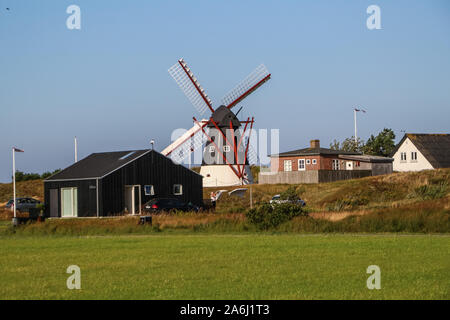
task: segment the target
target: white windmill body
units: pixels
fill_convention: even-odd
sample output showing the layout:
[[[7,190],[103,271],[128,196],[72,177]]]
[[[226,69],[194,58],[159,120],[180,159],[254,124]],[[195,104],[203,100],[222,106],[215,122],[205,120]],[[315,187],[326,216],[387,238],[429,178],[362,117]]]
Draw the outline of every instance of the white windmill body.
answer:
[[[270,74],[262,64],[222,99],[222,105],[214,109],[211,101],[182,58],[168,71],[194,106],[201,115],[210,110],[211,116],[207,119],[203,119],[199,121],[194,117],[194,126],[161,152],[177,163],[181,163],[193,152],[203,147],[203,157],[200,173],[203,177],[203,186],[207,187],[218,186],[233,186],[254,183],[250,168],[250,164],[256,164],[257,157],[250,146],[250,137],[255,119],[249,117],[242,122],[236,117],[240,110],[236,114],[231,110],[270,78]]]

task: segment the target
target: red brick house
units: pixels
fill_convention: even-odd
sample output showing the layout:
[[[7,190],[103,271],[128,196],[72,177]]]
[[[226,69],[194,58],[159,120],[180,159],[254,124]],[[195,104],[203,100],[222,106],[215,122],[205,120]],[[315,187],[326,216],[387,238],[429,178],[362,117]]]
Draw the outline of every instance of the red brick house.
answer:
[[[384,157],[365,155],[355,152],[350,152],[325,148],[320,148],[320,140],[311,140],[309,148],[300,149],[271,155],[271,167],[269,172],[262,170],[259,176],[259,183],[315,183],[358,178],[373,175],[392,173],[392,165],[393,159]]]
[[[279,154],[271,155],[271,172],[282,171],[296,171],[323,170],[345,170],[345,160],[339,158],[340,155],[360,155],[360,153],[329,149],[320,147],[320,140],[311,140],[309,148],[302,149],[285,152]]]

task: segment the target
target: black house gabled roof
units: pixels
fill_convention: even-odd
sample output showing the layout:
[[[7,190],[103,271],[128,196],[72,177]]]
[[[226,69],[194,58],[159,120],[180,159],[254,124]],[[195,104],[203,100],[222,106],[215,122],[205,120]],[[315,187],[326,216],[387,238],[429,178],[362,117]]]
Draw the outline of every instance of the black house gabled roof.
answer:
[[[434,168],[446,168],[450,167],[450,134],[418,134],[406,133],[402,139],[397,145],[395,149],[392,154],[392,156],[397,152],[399,148],[408,137],[410,140],[430,163]]]
[[[335,150],[326,148],[322,148],[318,147],[320,148],[307,148],[290,151],[277,154],[273,154],[269,156],[272,157],[282,157],[301,156],[322,155],[361,155],[361,153],[353,152],[348,152],[341,150]]]
[[[150,148],[145,150],[135,150],[112,152],[94,153],[77,162],[65,169],[46,179],[45,181],[66,180],[71,180],[94,179],[101,178],[111,173],[125,165],[133,161],[147,153],[152,151]]]

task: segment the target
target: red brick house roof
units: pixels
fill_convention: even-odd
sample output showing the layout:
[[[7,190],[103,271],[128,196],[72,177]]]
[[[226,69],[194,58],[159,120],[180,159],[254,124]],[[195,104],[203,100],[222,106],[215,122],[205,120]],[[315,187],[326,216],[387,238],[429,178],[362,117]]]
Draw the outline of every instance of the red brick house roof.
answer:
[[[270,155],[270,157],[284,157],[303,156],[326,155],[361,155],[361,153],[355,152],[349,152],[341,150],[336,150],[325,148],[320,148],[320,140],[312,140],[310,148],[306,148],[275,154]]]

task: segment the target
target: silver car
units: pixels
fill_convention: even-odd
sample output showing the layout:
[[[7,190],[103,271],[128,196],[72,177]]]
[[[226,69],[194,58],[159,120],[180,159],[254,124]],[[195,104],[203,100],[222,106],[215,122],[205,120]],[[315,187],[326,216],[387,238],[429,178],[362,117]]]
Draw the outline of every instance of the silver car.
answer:
[[[16,198],[16,202],[17,206],[16,211],[28,212],[30,208],[36,208],[38,204],[42,203],[38,200],[31,198]],[[7,202],[6,207],[7,208],[13,210],[14,210],[14,204],[13,206],[14,200],[12,199]]]
[[[306,205],[306,202],[299,198],[296,200],[282,200],[280,194],[273,196],[271,200],[270,199],[270,204],[276,204],[289,203],[301,205],[302,207]]]

